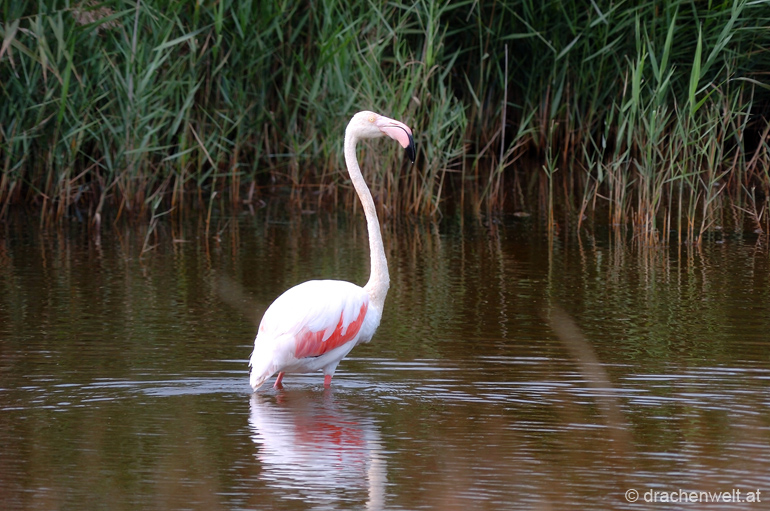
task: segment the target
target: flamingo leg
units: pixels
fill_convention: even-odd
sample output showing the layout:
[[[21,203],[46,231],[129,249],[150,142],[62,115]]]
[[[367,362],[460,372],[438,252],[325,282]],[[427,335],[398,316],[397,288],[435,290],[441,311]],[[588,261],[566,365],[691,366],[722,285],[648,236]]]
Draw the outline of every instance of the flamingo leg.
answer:
[[[329,388],[331,385],[332,375],[330,375],[326,374],[324,380],[324,386],[325,388]]]
[[[282,380],[284,376],[284,372],[279,372],[279,373],[276,379],[273,387],[276,389],[283,389]]]

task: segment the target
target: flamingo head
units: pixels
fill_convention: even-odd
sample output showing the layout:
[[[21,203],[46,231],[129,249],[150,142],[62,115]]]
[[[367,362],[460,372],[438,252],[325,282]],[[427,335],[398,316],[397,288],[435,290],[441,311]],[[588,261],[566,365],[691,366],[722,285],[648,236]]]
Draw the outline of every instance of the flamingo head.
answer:
[[[354,115],[347,127],[347,132],[359,138],[378,138],[386,135],[399,142],[402,147],[406,149],[406,153],[412,163],[415,161],[416,151],[412,131],[407,125],[395,120],[370,111],[361,111]]]

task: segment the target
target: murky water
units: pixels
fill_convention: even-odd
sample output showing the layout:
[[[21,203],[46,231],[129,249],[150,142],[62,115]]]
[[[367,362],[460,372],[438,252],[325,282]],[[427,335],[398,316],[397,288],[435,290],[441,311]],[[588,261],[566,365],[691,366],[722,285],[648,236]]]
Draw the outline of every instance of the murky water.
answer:
[[[366,236],[361,219],[310,215],[288,219],[265,212],[213,224],[206,244],[202,223],[160,224],[155,233],[127,226],[106,230],[98,245],[79,229],[44,231],[21,222],[8,223],[0,234],[0,500],[4,509],[376,509],[769,509],[770,504],[770,254],[757,240],[729,239],[697,249],[644,250],[605,236],[550,240],[522,221],[482,226],[456,224],[387,226],[385,237],[393,280],[382,324],[372,343],[358,348],[339,367],[331,389],[324,391],[322,374],[287,375],[283,391],[249,392],[246,364],[261,313],[278,294],[298,281],[321,277],[366,282],[368,267]]]

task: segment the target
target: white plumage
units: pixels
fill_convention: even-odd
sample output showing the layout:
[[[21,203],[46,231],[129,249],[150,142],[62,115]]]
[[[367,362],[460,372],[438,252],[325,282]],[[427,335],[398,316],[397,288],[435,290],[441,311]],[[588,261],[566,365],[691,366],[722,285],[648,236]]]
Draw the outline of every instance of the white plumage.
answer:
[[[251,370],[250,381],[252,387],[256,389],[268,378],[277,372],[301,373],[323,370],[325,375],[333,375],[338,363],[357,344],[370,341],[378,327],[382,312],[371,309],[369,294],[364,289],[349,282],[333,280],[313,280],[298,285],[288,290],[272,303],[264,315],[260,325],[250,363]]]

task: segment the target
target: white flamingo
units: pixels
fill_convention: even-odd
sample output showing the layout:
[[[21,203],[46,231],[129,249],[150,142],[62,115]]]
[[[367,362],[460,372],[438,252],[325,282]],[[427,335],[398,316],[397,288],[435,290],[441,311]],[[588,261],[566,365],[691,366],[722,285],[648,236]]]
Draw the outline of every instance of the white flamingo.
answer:
[[[344,144],[344,154],[350,178],[361,201],[367,222],[371,262],[370,279],[363,288],[349,282],[333,280],[314,280],[302,283],[286,291],[272,303],[265,313],[259,327],[250,361],[250,384],[255,391],[273,374],[278,373],[274,387],[280,388],[284,373],[303,373],[323,370],[325,387],[330,386],[332,377],[338,364],[357,344],[370,341],[379,325],[389,285],[387,262],[374,202],[362,175],[356,156],[357,140],[387,136],[396,140],[405,148],[410,159],[414,162],[415,148],[411,129],[403,123],[369,111],[363,111],[354,115],[346,128]]]

